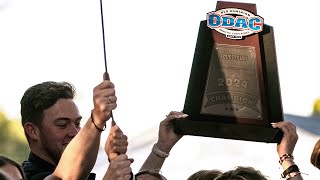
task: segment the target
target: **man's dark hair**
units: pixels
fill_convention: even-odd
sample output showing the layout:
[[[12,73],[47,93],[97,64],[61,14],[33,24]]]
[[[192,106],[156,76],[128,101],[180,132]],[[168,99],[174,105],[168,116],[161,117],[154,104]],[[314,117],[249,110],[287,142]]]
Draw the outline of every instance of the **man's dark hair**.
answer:
[[[19,171],[23,179],[25,179],[25,175],[23,170],[21,166],[16,162],[4,156],[0,155],[0,167],[4,166],[8,164],[15,166]]]
[[[310,161],[312,165],[319,169],[320,169],[320,138],[314,146],[313,150],[311,154]]]
[[[226,172],[222,173],[224,172],[217,170],[202,170],[195,173],[188,178],[188,180],[268,180],[266,176],[263,175],[260,171],[255,169],[252,167],[245,167],[239,166],[234,169],[235,170],[230,170]]]
[[[74,99],[75,95],[75,89],[73,85],[67,82],[59,82],[47,81],[33,86],[27,89],[22,98],[20,102],[21,106],[21,110],[22,126],[24,126],[28,121],[40,127],[43,116],[43,111],[49,108],[55,104],[59,99]]]
[[[4,174],[0,172],[0,180],[11,180],[9,179],[8,178],[8,177],[4,175]]]
[[[168,180],[161,174],[160,174],[159,170],[141,170],[143,171],[139,171],[135,176],[135,177],[137,180],[140,175],[144,175],[147,174],[157,178],[161,180]]]
[[[239,166],[232,170],[228,171],[224,173],[215,179],[216,180],[268,180],[266,176],[263,175],[260,171],[255,169],[252,167],[247,167]]]
[[[201,170],[191,175],[187,180],[213,180],[218,177],[222,174],[224,173],[218,170]]]

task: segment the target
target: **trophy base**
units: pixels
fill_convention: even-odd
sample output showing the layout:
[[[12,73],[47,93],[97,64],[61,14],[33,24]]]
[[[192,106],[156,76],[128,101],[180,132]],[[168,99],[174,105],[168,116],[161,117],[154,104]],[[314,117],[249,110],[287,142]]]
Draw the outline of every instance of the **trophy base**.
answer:
[[[216,123],[209,121],[197,121],[185,119],[182,120],[177,118],[174,122],[174,129],[175,133],[179,134],[210,137],[229,139],[261,142],[272,143],[278,143],[281,141],[283,134],[281,130],[277,128],[267,127],[262,127],[250,125],[238,124],[228,124]]]

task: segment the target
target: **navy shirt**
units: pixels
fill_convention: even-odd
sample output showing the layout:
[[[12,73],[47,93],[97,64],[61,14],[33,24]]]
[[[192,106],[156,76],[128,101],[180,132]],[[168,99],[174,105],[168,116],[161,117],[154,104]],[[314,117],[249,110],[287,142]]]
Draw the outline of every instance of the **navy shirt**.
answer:
[[[53,173],[56,167],[57,166],[53,165],[46,161],[42,159],[36,155],[34,153],[30,152],[28,159],[22,163],[22,168],[23,168],[27,178],[27,180],[42,180],[49,175]],[[90,173],[88,180],[95,180],[95,175],[94,173]]]

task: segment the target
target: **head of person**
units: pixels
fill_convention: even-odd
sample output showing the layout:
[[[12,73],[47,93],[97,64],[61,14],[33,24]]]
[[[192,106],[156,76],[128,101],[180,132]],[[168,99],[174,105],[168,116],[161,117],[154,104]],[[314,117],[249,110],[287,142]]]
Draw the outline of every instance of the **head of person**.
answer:
[[[160,172],[159,174],[159,170],[144,170],[142,171],[141,171],[135,175],[135,178],[138,180],[167,180]]]
[[[234,170],[230,170],[226,172],[225,172],[215,179],[216,180],[268,180],[266,176],[263,175],[260,171],[255,169],[251,167],[246,167],[238,166],[240,167],[236,167]]]
[[[22,125],[31,150],[34,153],[38,156],[51,163],[57,164],[64,150],[69,143],[76,135],[80,129],[80,124],[81,118],[78,108],[74,102],[75,94],[75,89],[72,84],[65,82],[58,82],[48,81],[33,86],[27,89],[22,98],[20,103],[21,105],[21,111]]]
[[[222,172],[218,170],[201,170],[191,175],[187,180],[213,180],[222,174]]]
[[[234,170],[230,170],[226,172],[222,173],[221,171],[215,170],[207,171],[203,170],[196,173],[189,177],[188,180],[268,180],[261,172],[251,167],[244,167],[238,166],[240,167],[236,167]]]
[[[320,138],[315,145],[311,154],[310,161],[312,165],[319,169],[320,169]]]
[[[24,173],[20,165],[14,161],[4,156],[0,155],[0,179],[10,180],[12,179],[16,180],[20,180],[25,179]]]

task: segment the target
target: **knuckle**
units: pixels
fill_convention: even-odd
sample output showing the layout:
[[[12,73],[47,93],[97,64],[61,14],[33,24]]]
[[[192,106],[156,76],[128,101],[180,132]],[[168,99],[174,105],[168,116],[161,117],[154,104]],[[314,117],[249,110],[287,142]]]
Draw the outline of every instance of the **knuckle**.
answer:
[[[110,88],[109,91],[111,95],[115,95],[115,89],[114,88]]]
[[[93,88],[93,92],[96,92],[98,88],[97,86]]]
[[[114,88],[115,87],[114,83],[113,83],[110,81],[108,81],[108,82],[111,88],[112,86]]]

